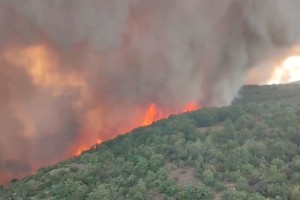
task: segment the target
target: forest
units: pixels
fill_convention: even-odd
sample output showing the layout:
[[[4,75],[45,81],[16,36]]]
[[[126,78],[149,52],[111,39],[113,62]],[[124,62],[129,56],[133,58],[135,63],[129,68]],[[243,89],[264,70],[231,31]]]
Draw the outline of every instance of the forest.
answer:
[[[95,146],[78,156],[52,166],[40,169],[35,175],[12,181],[8,187],[1,187],[0,199],[10,200],[27,199],[112,200],[142,200],[146,199],[169,200],[259,200],[271,199],[278,200],[300,200],[300,85],[296,84],[259,86],[252,85],[244,86],[234,100],[231,106],[215,108],[203,108],[199,110],[178,115],[172,115],[165,119],[160,120],[149,126],[136,128],[129,133]]]

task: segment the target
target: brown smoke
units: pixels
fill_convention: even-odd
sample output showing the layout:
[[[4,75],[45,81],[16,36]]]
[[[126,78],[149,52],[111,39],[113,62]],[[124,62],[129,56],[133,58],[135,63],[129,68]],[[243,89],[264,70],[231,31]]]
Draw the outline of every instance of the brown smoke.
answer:
[[[53,0],[49,1],[33,0],[0,0],[0,128],[0,180],[4,181],[13,176],[20,176],[30,173],[38,167],[47,165],[73,155],[78,145],[92,145],[98,139],[105,140],[113,137],[125,130],[143,124],[143,118],[148,106],[154,103],[163,114],[176,112],[192,101],[207,106],[228,105],[245,80],[250,69],[257,67],[267,75],[249,78],[258,82],[267,81],[273,69],[269,64],[287,52],[298,43],[300,18],[300,1],[288,0],[224,0],[220,1],[204,0],[100,0]]]

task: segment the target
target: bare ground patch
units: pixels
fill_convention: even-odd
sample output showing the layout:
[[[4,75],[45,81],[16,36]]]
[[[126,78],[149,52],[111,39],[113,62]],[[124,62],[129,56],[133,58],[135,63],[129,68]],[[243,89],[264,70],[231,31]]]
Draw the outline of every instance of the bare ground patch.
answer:
[[[214,199],[217,200],[222,200],[223,193],[219,192],[220,193],[216,193]]]
[[[194,168],[189,167],[185,168],[180,168],[176,165],[172,163],[168,162],[167,162],[165,166],[166,169],[169,176],[177,181],[179,185],[184,186],[182,185],[190,184],[195,186],[201,184],[202,184],[200,180],[195,177],[195,172]]]
[[[154,189],[150,189],[147,195],[147,198],[145,199],[150,200],[164,200],[164,194],[161,194],[158,190],[157,188],[152,188]]]
[[[236,183],[232,182],[227,182],[226,185],[227,188],[232,189],[236,189]]]
[[[86,165],[84,164],[80,164],[74,163],[68,166],[73,167],[79,169],[77,170],[82,170],[86,169]]]
[[[202,127],[198,128],[198,131],[202,133],[206,132],[208,129],[211,129],[212,131],[219,132],[224,130],[224,125],[220,123],[213,126],[207,127]]]

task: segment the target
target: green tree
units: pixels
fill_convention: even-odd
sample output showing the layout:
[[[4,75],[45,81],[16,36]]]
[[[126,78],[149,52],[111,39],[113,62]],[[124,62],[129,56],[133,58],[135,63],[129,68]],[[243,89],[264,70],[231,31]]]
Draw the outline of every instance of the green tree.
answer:
[[[300,171],[300,159],[296,159],[298,160],[295,160],[294,164],[295,162],[295,169],[298,171]]]
[[[250,194],[250,196],[246,199],[249,200],[265,200],[267,199],[259,194]]]
[[[54,186],[52,190],[52,194],[57,197],[60,198],[70,199],[75,200],[79,200],[84,199],[87,197],[88,191],[88,187],[85,185],[81,183],[83,182],[75,181],[68,180],[66,181]]]
[[[137,162],[133,170],[133,171],[137,176],[141,176],[145,175],[148,170],[149,164],[148,166],[148,161],[144,158],[143,157],[139,157]]]
[[[250,190],[249,189],[248,181],[246,177],[239,177],[237,180],[236,186],[237,190],[246,191]]]
[[[217,192],[221,192],[221,191],[225,190],[226,186],[224,182],[218,181],[215,183],[215,189]]]
[[[146,193],[147,191],[146,184],[142,181],[140,182],[135,186],[129,189],[129,195],[130,199],[137,200],[141,200],[145,199]]]
[[[203,178],[203,182],[208,185],[210,186],[214,185],[215,181],[214,175],[212,171],[209,169],[205,169],[203,172],[202,176]]]
[[[246,200],[247,198],[247,193],[243,191],[239,191],[231,189],[228,189],[224,194],[222,200]]]
[[[150,161],[150,168],[152,171],[156,171],[162,166],[163,162],[163,156],[160,154],[156,154],[151,157],[149,163]]]
[[[152,171],[148,171],[146,178],[145,176],[145,181],[146,185],[148,188],[152,188],[158,186],[156,181],[154,180],[157,180],[157,173],[155,173]]]
[[[291,200],[300,200],[300,187],[299,186],[292,189],[291,197]]]
[[[106,185],[99,185],[97,189],[95,189],[90,193],[88,195],[87,200],[110,200],[111,198],[111,194]]]
[[[207,188],[203,187],[196,187],[188,185],[187,186],[183,186],[185,187],[177,194],[178,198],[176,199],[185,200],[202,200],[207,199],[207,197],[209,194]]]
[[[267,189],[267,194],[269,197],[276,198],[277,196],[282,198],[284,199],[288,199],[288,197],[291,193],[291,191],[289,187],[287,186],[289,185],[276,183],[270,183],[272,184],[268,184]]]
[[[225,136],[227,140],[234,139],[236,138],[237,134],[236,129],[233,123],[230,119],[227,119],[224,123],[224,138]]]

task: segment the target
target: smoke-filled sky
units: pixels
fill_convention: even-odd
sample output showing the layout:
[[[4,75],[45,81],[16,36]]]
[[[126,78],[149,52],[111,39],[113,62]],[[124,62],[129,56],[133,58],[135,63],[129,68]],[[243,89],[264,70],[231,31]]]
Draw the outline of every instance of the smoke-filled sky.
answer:
[[[190,101],[206,106],[228,105],[245,80],[255,83],[267,82],[271,77],[274,69],[272,64],[296,47],[300,37],[300,1],[292,0],[224,0],[220,1],[204,0],[68,0],[0,0],[0,128],[0,181],[4,182],[14,176],[18,177],[30,173],[37,168],[72,156],[78,145],[91,145],[99,138],[103,140],[111,138],[124,130],[139,125],[147,107],[153,102],[162,112],[171,113],[180,110]]]

